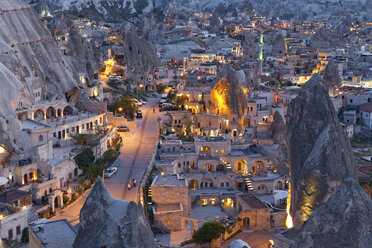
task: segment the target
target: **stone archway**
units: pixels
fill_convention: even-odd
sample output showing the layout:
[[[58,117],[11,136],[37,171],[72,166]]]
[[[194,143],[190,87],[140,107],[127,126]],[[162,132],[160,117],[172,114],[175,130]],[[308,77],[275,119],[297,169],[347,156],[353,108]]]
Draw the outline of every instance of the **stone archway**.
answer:
[[[252,174],[257,174],[262,173],[266,171],[264,162],[263,162],[259,160],[255,162],[254,162],[252,166]]]
[[[257,188],[256,190],[257,194],[268,194],[269,192],[268,186],[265,184],[260,184]]]
[[[37,179],[35,170],[31,168],[30,168],[24,173],[23,178],[23,184],[27,184],[32,182],[36,180]]]
[[[34,114],[34,119],[45,119],[45,115],[43,110],[41,109],[39,109],[35,111]]]
[[[243,159],[238,159],[234,164],[234,171],[241,174],[248,174],[248,167],[247,162]]]
[[[282,181],[278,181],[276,184],[275,189],[278,190],[283,190],[284,189],[284,185]]]
[[[63,110],[63,114],[64,116],[69,115],[73,115],[73,108],[70,106],[66,106]]]
[[[60,190],[54,190],[56,191],[51,192],[49,196],[48,197],[48,202],[52,212],[54,213],[57,207],[58,208],[62,208],[64,207],[63,202],[63,192]]]
[[[51,107],[48,108],[46,112],[47,119],[53,118],[56,117],[56,112],[55,108],[51,106]]]
[[[197,180],[193,179],[189,181],[189,188],[193,190],[197,190],[199,185],[198,184]]]

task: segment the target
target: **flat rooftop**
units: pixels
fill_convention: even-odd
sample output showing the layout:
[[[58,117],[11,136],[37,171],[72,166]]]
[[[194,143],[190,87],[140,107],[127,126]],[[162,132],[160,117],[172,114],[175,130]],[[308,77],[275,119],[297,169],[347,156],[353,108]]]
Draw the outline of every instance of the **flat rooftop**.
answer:
[[[43,124],[40,124],[34,121],[30,120],[25,120],[21,122],[22,124],[22,129],[25,130],[25,129],[30,130],[38,130],[43,129],[49,127]]]
[[[187,185],[185,179],[179,179],[177,175],[175,174],[168,174],[164,175],[160,175],[156,176],[151,186],[177,186],[175,185],[185,186]]]
[[[225,137],[221,136],[199,136],[194,138],[196,139],[194,140],[201,142],[225,142],[228,140]]]
[[[60,220],[44,223],[37,223],[37,222],[30,227],[33,233],[37,238],[43,245],[44,248],[49,248],[72,247],[74,241],[77,233],[70,223],[65,219]]]

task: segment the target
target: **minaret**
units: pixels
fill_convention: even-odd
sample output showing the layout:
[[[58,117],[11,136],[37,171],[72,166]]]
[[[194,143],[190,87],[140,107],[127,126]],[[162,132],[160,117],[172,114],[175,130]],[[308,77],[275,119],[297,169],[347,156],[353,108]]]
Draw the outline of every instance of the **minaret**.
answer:
[[[262,71],[263,55],[263,47],[264,43],[263,38],[263,33],[261,29],[260,33],[259,48],[259,54],[258,58],[259,64],[259,75],[262,75]]]
[[[41,11],[40,16],[42,18],[49,18],[53,17],[50,12],[50,10],[46,2],[46,0],[43,0],[41,7]]]

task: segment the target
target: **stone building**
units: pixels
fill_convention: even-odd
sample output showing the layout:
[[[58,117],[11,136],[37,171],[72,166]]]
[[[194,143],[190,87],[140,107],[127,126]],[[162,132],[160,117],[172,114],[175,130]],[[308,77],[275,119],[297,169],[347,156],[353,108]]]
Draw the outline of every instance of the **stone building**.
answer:
[[[189,193],[188,183],[186,179],[180,179],[179,175],[175,174],[169,174],[165,175],[158,175],[154,180],[151,186],[152,201],[156,204],[153,209],[154,213],[155,225],[170,230],[181,230],[182,226],[182,218],[188,216],[191,212],[191,199]]]
[[[287,177],[278,173],[270,160],[255,149],[252,143],[233,143],[229,140],[221,136],[212,137],[202,136],[197,136],[194,142],[183,142],[179,140],[164,140],[159,143],[156,156],[155,167],[163,174],[172,174],[177,173],[180,178],[187,179],[190,191],[191,199],[194,205],[221,205],[227,208],[234,208],[236,200],[236,194],[242,191],[249,191],[258,194],[272,194],[275,189],[284,190],[287,184]]]
[[[239,194],[237,197],[237,201],[236,208],[238,213],[238,218],[240,218],[242,222],[242,226],[260,226],[266,228],[270,228],[270,208],[268,207],[260,200],[253,194]]]

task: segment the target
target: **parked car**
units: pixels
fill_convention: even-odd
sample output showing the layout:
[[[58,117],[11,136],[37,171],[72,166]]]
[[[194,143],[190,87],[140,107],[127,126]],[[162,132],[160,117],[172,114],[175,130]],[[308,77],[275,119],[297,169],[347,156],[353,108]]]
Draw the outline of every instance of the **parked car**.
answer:
[[[142,118],[142,112],[143,111],[139,110],[137,112],[136,118]]]
[[[141,102],[135,98],[134,97],[135,104],[138,106],[142,106],[142,102]]]
[[[120,132],[129,132],[130,130],[128,126],[119,126],[118,128],[117,126],[117,131]]]
[[[147,102],[141,99],[139,101],[144,105],[146,105]]]
[[[116,80],[118,78],[116,76],[112,75],[110,77],[109,75],[109,80]]]
[[[117,171],[117,168],[115,167],[110,167],[106,169],[104,175],[104,176],[109,178],[113,176]]]

